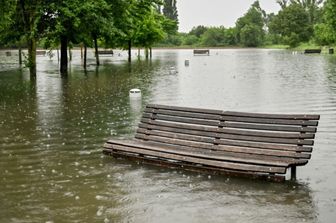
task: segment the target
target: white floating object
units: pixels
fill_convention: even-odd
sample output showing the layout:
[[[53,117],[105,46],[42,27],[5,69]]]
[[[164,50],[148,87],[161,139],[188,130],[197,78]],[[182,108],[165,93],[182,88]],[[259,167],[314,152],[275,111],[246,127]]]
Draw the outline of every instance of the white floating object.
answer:
[[[141,96],[141,90],[139,89],[133,88],[135,89],[131,89],[129,92],[129,96],[132,98],[140,98]]]
[[[185,60],[185,66],[189,66],[189,60]]]

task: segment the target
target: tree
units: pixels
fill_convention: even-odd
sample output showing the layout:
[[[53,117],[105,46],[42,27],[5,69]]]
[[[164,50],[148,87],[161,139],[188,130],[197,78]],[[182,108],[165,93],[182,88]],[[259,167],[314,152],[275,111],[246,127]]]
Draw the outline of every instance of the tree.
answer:
[[[162,26],[162,22],[164,19],[163,15],[158,14],[156,10],[153,8],[149,9],[151,10],[146,11],[146,14],[142,15],[142,17],[138,24],[135,34],[134,43],[138,46],[142,46],[146,48],[146,58],[148,58],[148,49],[150,49],[154,43],[155,43],[163,39],[165,34]]]
[[[201,37],[201,44],[205,46],[224,46],[226,45],[225,40],[225,29],[222,25],[221,27],[214,27],[208,28],[205,32]]]
[[[309,40],[312,35],[313,31],[312,26],[309,21],[309,16],[305,9],[301,5],[297,4],[291,4],[282,10],[275,16],[271,20],[269,24],[269,32],[272,34],[279,35],[279,36],[283,43],[288,44],[292,47],[294,47],[301,42]]]
[[[240,41],[244,46],[251,47],[256,47],[262,44],[263,42],[263,37],[264,36],[260,35],[260,27],[254,24],[247,24],[241,29],[240,36]]]
[[[266,15],[265,11],[261,9],[259,2],[260,1],[255,1],[251,6],[249,10],[244,15],[244,16],[239,18],[236,23],[237,37],[238,42],[243,45],[246,46],[258,46],[263,43],[265,32],[264,28]],[[250,37],[254,37],[253,38],[249,40]],[[253,36],[253,35],[257,35],[258,36]]]
[[[209,28],[202,25],[200,25],[196,27],[193,27],[191,31],[189,33],[190,35],[194,35],[199,38],[199,37],[205,33],[208,29]]]
[[[26,42],[28,49],[28,56],[26,65],[29,67],[31,77],[34,78],[36,77],[36,46],[39,35],[38,25],[43,11],[43,5],[44,5],[42,0],[1,0],[0,3],[1,18],[0,21],[0,29],[1,37],[9,42],[21,44],[22,41]]]
[[[324,13],[324,17],[326,25],[327,26],[329,31],[333,37],[334,42],[336,39],[336,5],[336,1],[332,0],[327,0],[325,6]]]
[[[325,0],[291,0],[291,3],[294,4],[298,4],[300,5],[305,9],[309,16],[309,21],[312,25],[317,23],[321,17],[322,14],[321,13],[320,7],[324,1]]]
[[[164,0],[163,15],[168,18],[177,22],[178,22],[178,14],[176,4],[176,0]]]

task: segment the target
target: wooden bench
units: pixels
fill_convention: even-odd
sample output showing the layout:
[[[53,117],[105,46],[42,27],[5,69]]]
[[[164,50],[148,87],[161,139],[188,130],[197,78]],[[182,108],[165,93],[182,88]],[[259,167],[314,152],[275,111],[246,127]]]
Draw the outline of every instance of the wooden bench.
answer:
[[[97,54],[102,55],[113,55],[114,54],[113,50],[101,50],[97,52],[99,53]]]
[[[291,168],[291,176],[294,180],[296,176],[296,167],[306,165],[311,156],[313,141],[320,116],[314,115],[265,114],[236,112],[160,105],[151,104],[146,106],[134,140],[110,140],[105,143],[103,152],[110,155],[126,157],[152,163],[173,166],[180,166],[188,169],[202,171],[267,179],[275,181],[284,181],[287,168]]]
[[[320,54],[321,53],[321,49],[305,49],[304,52],[304,54]]]
[[[47,52],[45,51],[47,50],[37,50],[36,53],[37,56],[45,56]]]
[[[193,49],[193,54],[196,55],[210,55],[210,50],[206,49],[195,49],[194,51]]]

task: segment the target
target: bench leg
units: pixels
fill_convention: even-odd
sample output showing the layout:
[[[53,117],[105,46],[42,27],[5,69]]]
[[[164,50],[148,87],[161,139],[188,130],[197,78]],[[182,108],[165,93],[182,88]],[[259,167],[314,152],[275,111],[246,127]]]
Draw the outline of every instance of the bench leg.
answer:
[[[294,167],[291,167],[291,180],[295,180],[296,178],[296,166],[292,166]]]

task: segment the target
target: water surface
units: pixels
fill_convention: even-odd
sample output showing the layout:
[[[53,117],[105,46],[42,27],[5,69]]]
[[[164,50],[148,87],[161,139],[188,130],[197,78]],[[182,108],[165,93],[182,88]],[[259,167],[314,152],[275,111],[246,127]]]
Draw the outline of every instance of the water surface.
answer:
[[[38,71],[36,80],[30,80],[28,70],[18,68],[15,51],[7,58],[4,51],[0,53],[0,222],[175,222],[333,222],[336,216],[336,161],[336,56],[292,54],[288,51],[244,49],[226,50],[211,50],[211,56],[193,56],[191,50],[155,50],[152,61],[141,59],[128,64],[125,51],[112,57],[102,57],[102,66],[96,68],[91,51],[88,72],[83,71],[79,52],[75,50],[68,79],[59,78],[57,58],[38,57]],[[155,103],[251,112],[290,113],[312,113],[321,115],[312,158],[307,166],[298,168],[298,180],[294,183],[274,183],[193,173],[149,166],[103,156],[101,152],[104,141],[110,138],[133,138],[143,107],[148,103]],[[128,90],[135,87],[142,90],[142,100],[129,100]],[[185,66],[185,59],[190,60],[190,66]]]

